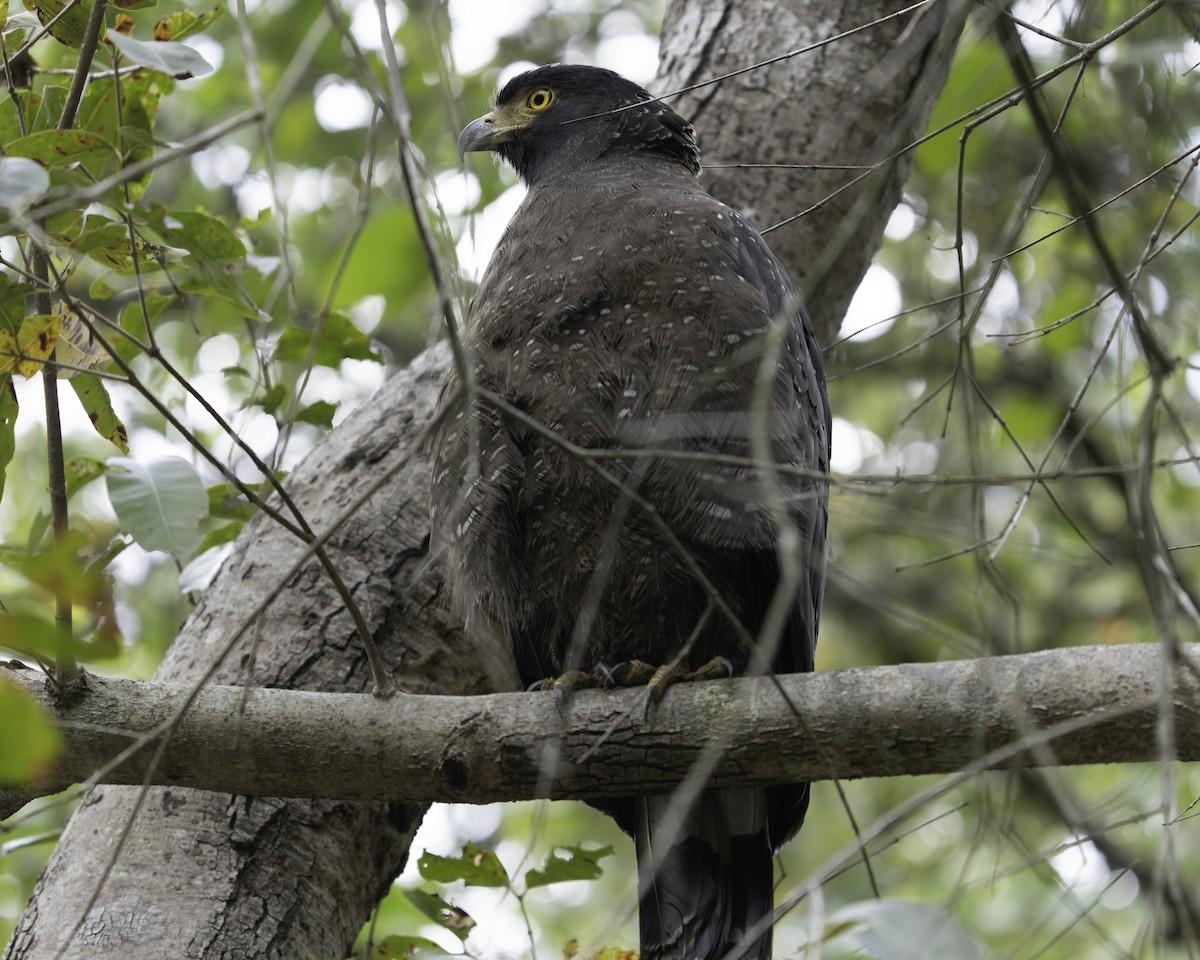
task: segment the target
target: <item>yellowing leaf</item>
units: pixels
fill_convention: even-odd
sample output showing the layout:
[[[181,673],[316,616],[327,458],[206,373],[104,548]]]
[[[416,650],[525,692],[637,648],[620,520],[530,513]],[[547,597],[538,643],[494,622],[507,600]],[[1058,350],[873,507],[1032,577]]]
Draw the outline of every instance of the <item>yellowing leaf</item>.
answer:
[[[24,318],[15,337],[9,331],[0,329],[0,374],[18,373],[28,379],[40,370],[44,362],[55,349],[61,317],[50,315],[32,315]]]

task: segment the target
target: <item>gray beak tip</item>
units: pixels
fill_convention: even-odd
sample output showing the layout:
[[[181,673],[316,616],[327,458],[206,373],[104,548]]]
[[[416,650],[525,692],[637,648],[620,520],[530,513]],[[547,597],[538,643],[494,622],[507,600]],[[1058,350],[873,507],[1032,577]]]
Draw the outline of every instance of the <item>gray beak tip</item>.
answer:
[[[472,121],[462,131],[457,142],[457,152],[461,164],[467,152],[490,151],[497,143],[496,138],[497,134],[490,114]]]

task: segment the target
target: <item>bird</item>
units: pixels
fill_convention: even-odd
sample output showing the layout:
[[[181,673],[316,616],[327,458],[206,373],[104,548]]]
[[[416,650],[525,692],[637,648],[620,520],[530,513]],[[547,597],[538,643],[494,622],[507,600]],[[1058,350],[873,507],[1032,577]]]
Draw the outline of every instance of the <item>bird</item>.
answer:
[[[491,152],[511,165],[528,189],[481,278],[460,335],[461,360],[446,381],[432,438],[431,539],[453,607],[470,633],[507,647],[522,685],[562,697],[581,687],[649,682],[649,709],[676,683],[751,671],[812,671],[824,585],[831,422],[820,346],[788,273],[747,218],[704,191],[695,129],[666,104],[615,72],[593,66],[553,64],[525,71],[502,85],[490,112],[465,126],[457,153]],[[808,784],[702,790],[686,810],[670,796],[632,797],[600,804],[634,840],[637,853],[641,960],[771,957],[775,851],[799,830],[809,803]],[[779,591],[784,617],[766,618]]]

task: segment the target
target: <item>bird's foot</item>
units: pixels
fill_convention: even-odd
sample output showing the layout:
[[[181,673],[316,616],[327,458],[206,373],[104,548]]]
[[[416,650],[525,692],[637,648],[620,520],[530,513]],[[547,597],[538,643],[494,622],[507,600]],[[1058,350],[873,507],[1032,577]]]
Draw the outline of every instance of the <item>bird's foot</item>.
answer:
[[[694,671],[690,670],[679,661],[657,666],[638,660],[627,661],[607,671],[612,685],[629,687],[645,685],[647,688],[644,703],[643,716],[648,715],[651,707],[660,702],[667,689],[675,683],[728,678],[734,676],[734,664],[726,657],[715,657]]]
[[[561,713],[574,691],[582,689],[605,688],[613,685],[612,671],[605,664],[599,664],[591,671],[569,671],[557,677],[548,677],[535,682],[528,687],[528,691],[552,692],[556,707]]]

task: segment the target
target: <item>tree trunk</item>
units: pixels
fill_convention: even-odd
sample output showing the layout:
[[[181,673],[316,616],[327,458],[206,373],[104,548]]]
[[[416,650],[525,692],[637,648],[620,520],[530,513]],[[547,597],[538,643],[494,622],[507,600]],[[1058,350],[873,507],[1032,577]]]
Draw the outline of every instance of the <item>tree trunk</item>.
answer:
[[[402,867],[422,806],[253,798],[183,789],[100,786],[88,793],[68,825],[5,955],[10,960],[42,958],[343,958],[370,909]],[[397,472],[329,541],[329,550],[404,690],[476,694],[489,687],[481,653],[443,619],[436,574],[424,572],[427,466],[415,440],[430,416],[449,355],[437,347],[418,358],[324,441],[287,481],[293,497],[319,533],[383,472]],[[943,82],[962,10],[940,3],[916,19],[905,17],[820,49],[689,94],[673,105],[696,121],[710,161],[874,164],[920,129]],[[315,561],[302,566],[211,675],[216,682],[338,691],[368,691],[370,675],[350,618]],[[710,2],[674,3],[664,25],[661,89],[721,74],[898,10],[896,1],[839,5],[839,22],[822,3]],[[823,336],[832,333],[876,247],[907,168],[892,164],[815,217],[803,217],[768,237],[805,286]],[[196,682],[207,675],[230,637],[303,552],[301,545],[260,516],[243,532],[234,555],[185,626],[156,677]],[[765,226],[800,212],[845,180],[845,171],[710,171],[709,188]],[[811,253],[831,249],[836,253],[826,264]]]

